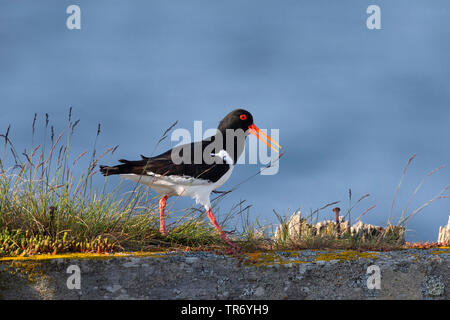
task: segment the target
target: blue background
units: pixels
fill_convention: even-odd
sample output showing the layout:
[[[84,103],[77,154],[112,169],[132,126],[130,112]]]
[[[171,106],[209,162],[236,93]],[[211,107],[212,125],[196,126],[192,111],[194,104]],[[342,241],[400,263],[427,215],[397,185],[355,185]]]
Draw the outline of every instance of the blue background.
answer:
[[[427,172],[449,162],[450,156],[450,1],[424,1],[349,1],[188,0],[152,1],[0,1],[0,132],[12,125],[11,137],[20,151],[29,146],[33,113],[37,111],[41,128],[46,111],[59,133],[64,127],[69,106],[74,106],[74,119],[82,118],[72,144],[74,155],[92,147],[98,122],[102,123],[102,134],[98,144],[99,151],[118,144],[120,149],[102,161],[112,165],[120,158],[136,159],[141,153],[149,155],[164,130],[177,119],[181,128],[193,129],[193,120],[204,120],[203,128],[215,127],[225,114],[237,107],[247,108],[254,115],[255,123],[262,128],[280,128],[280,143],[285,151],[278,175],[255,177],[228,196],[220,205],[222,214],[242,198],[252,205],[251,214],[263,224],[276,222],[272,209],[282,214],[289,214],[298,207],[306,211],[339,199],[343,211],[348,207],[348,188],[352,189],[355,200],[365,193],[372,194],[352,212],[353,218],[372,205],[378,205],[362,220],[384,226],[403,167],[412,153],[417,153],[400,190],[394,213],[395,222],[413,190]],[[436,241],[438,226],[447,223],[450,201],[444,199],[433,203],[412,220],[408,240]],[[450,168],[444,168],[428,179],[410,208],[415,209],[449,184]],[[81,6],[82,30],[66,29],[66,7],[72,4]],[[366,9],[371,3],[381,6],[382,30],[368,30]],[[227,190],[259,169],[259,165],[240,165],[222,190]],[[166,139],[156,151],[161,153],[175,144]],[[192,204],[191,199],[175,203],[177,208]],[[333,214],[327,209],[320,217],[330,218]],[[113,186],[119,181],[113,177],[107,182]]]

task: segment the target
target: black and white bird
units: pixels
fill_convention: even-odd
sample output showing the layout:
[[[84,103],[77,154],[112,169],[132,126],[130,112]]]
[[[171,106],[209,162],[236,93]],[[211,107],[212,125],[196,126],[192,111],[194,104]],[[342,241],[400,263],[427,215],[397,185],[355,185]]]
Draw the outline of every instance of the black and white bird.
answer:
[[[122,164],[114,166],[100,166],[102,172],[105,176],[112,175],[119,175],[125,178],[145,185],[162,195],[160,202],[160,231],[163,236],[167,234],[164,219],[164,212],[168,198],[174,196],[188,196],[193,198],[205,208],[208,217],[217,230],[224,241],[233,246],[235,246],[228,238],[219,225],[211,210],[210,199],[211,192],[224,184],[229,178],[237,161],[243,152],[247,134],[251,133],[271,148],[277,151],[271,143],[280,148],[280,146],[257,127],[253,122],[253,116],[247,111],[240,108],[229,113],[219,124],[217,134],[202,141],[178,146],[154,157],[141,156],[143,159],[137,161],[119,160]]]

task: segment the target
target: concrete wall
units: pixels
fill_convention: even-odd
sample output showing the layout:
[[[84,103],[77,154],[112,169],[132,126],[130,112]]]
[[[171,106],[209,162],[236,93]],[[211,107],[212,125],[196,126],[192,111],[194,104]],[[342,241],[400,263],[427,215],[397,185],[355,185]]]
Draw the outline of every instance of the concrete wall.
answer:
[[[135,253],[104,256],[88,254],[77,254],[54,256],[41,256],[33,258],[0,258],[0,299],[449,299],[450,283],[449,268],[450,248],[423,250],[408,250],[382,253],[372,252],[309,250],[290,252],[256,253],[246,254],[241,264],[236,258],[204,252]],[[381,273],[380,289],[369,289],[366,282],[376,285],[377,267]],[[375,273],[367,274],[368,267],[374,264]],[[76,288],[79,279],[80,290]]]

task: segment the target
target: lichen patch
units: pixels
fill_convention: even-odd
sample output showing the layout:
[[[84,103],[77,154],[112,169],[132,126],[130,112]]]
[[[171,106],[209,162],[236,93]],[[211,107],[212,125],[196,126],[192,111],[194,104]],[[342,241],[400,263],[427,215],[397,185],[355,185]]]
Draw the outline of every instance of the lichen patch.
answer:
[[[40,261],[44,260],[65,259],[109,259],[119,257],[147,257],[162,258],[166,256],[167,252],[124,252],[120,253],[108,254],[86,253],[78,253],[58,254],[54,255],[48,254],[43,254],[27,256],[7,257],[0,258],[0,262],[5,261]]]
[[[378,253],[376,252],[360,252],[352,250],[346,250],[348,251],[338,252],[333,252],[323,253],[316,256],[315,261],[328,261],[337,260],[340,262],[356,260],[360,258],[367,259],[377,259],[378,257]]]

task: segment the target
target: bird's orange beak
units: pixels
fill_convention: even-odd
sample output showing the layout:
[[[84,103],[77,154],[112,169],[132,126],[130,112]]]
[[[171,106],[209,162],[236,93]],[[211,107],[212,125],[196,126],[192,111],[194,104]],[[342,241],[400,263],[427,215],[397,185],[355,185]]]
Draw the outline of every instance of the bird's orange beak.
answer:
[[[274,146],[270,144],[270,142],[277,146],[277,147],[281,149],[281,146],[267,135],[255,125],[253,124],[248,127],[249,128],[249,132],[254,135],[261,141],[271,148],[272,149],[277,152],[279,152],[278,150],[274,148]],[[266,140],[263,139],[265,138]]]

